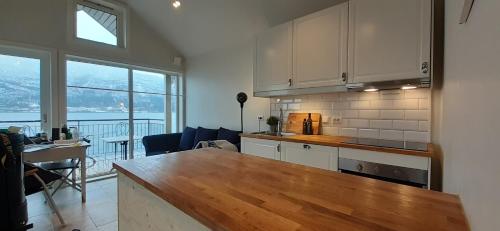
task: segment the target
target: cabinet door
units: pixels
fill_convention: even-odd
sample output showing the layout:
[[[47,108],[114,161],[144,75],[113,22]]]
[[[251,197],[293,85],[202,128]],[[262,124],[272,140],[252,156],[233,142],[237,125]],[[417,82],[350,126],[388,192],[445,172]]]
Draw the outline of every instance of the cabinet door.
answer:
[[[299,143],[286,142],[282,142],[282,160],[288,162],[329,170],[338,171],[338,148]]]
[[[349,0],[349,83],[356,83],[393,80],[399,80],[425,77],[429,77],[430,69],[431,13],[431,0]]]
[[[343,3],[333,7],[305,16],[294,21],[294,49],[293,51],[294,57],[293,88],[319,87],[345,84],[342,77],[344,72],[347,72],[348,28],[348,3]]]
[[[292,70],[292,53],[293,45],[292,41],[293,31],[293,23],[290,22],[271,29],[258,36],[256,46],[254,78],[254,92],[290,89],[291,86]]]
[[[259,139],[247,138],[243,137],[242,140],[242,148],[241,146],[242,153],[257,156],[271,159],[280,160],[280,149],[279,151],[280,142],[278,141],[265,140]]]

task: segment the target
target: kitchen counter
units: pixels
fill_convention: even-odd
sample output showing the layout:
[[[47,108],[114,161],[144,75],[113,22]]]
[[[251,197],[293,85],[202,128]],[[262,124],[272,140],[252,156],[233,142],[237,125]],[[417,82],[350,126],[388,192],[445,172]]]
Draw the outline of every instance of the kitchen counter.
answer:
[[[161,230],[168,226],[172,230],[372,230],[470,230],[458,196],[339,173],[217,149],[200,149],[114,163],[119,175],[118,185],[119,229],[125,231],[148,226],[150,230]]]
[[[374,151],[390,153],[406,155],[420,156],[425,157],[433,157],[434,153],[434,149],[432,144],[428,144],[428,148],[427,151],[408,150],[395,148],[381,147],[367,145],[344,143],[351,138],[349,137],[336,136],[320,135],[303,135],[281,136],[274,136],[272,135],[260,134],[243,133],[239,136],[250,138],[263,139],[288,142],[303,143],[319,145],[336,147],[340,147],[358,149]]]

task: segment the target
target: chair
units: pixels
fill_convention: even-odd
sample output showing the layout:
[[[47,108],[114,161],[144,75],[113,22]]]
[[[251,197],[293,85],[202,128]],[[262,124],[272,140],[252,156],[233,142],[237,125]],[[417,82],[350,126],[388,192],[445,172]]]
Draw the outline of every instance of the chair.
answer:
[[[47,184],[48,184],[61,179],[61,176],[52,172],[28,163],[24,163],[24,182],[25,194],[29,195],[40,192],[43,192],[46,199],[48,203],[51,208],[56,214],[61,224],[64,225],[65,223],[53,199],[51,194],[48,189]]]
[[[75,172],[75,170],[79,168],[80,161],[71,160],[68,160],[60,162],[55,162],[43,163],[39,165],[41,168],[52,172],[60,176],[62,178],[58,181],[60,182],[58,186],[54,188],[51,195],[53,196],[60,188],[63,184],[67,184],[67,185],[72,187],[81,192],[80,186],[76,184],[76,180],[75,179],[69,177]],[[65,173],[66,170],[69,170],[69,172]],[[53,182],[54,185],[57,182]]]

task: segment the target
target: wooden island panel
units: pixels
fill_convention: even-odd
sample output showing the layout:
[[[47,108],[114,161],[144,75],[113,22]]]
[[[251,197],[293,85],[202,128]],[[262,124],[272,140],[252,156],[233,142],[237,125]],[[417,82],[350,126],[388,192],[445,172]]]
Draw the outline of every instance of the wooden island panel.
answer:
[[[120,174],[129,178],[163,200],[212,230],[398,230],[469,230],[459,198],[453,195],[344,174],[278,161],[216,149],[202,149],[125,161],[113,164]]]

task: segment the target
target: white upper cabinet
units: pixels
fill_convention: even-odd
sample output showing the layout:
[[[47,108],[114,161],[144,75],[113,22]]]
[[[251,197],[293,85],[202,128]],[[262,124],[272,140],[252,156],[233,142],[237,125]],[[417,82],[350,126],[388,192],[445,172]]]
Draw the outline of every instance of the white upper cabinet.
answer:
[[[317,87],[339,85],[344,84],[343,75],[347,70],[348,10],[348,3],[343,3],[327,9],[305,16],[294,21],[293,44],[294,44],[293,55],[294,68],[293,75],[293,88],[299,88]]]
[[[356,83],[407,79],[423,77],[429,77],[430,73],[431,13],[431,0],[349,0],[349,83]]]
[[[293,29],[293,23],[289,22],[278,26],[271,29],[258,36],[257,41],[255,58],[256,63],[254,73],[254,92],[278,90],[287,89],[291,87],[293,64],[292,59],[293,41],[292,43]]]

